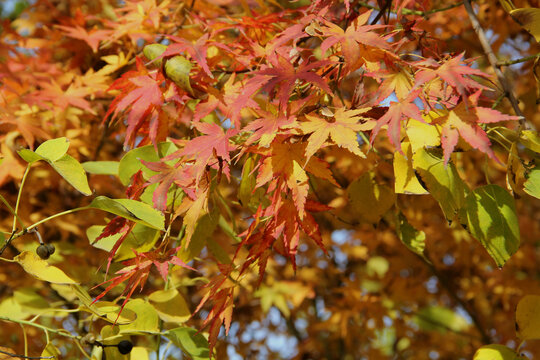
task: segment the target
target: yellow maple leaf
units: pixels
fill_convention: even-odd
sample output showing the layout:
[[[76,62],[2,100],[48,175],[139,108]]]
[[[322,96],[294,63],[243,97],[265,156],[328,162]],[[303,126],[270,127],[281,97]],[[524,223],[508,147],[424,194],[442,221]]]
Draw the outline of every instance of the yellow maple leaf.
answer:
[[[365,113],[370,108],[349,110],[345,108],[339,108],[333,115],[333,119],[327,120],[318,116],[310,115],[306,115],[308,121],[300,123],[300,129],[305,135],[311,134],[308,139],[308,144],[306,148],[306,158],[310,158],[318,149],[322,148],[330,136],[334,144],[344,148],[361,157],[365,158],[364,154],[360,149],[358,142],[358,131],[363,131],[372,129],[376,122],[373,120],[362,117],[360,114]]]

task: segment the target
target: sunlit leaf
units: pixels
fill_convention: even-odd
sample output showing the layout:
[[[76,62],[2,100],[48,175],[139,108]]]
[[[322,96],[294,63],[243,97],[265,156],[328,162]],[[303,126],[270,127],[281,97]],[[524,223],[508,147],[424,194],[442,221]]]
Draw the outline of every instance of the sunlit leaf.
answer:
[[[152,305],[141,299],[132,299],[125,305],[124,310],[130,310],[136,314],[136,319],[132,322],[126,325],[120,325],[120,333],[123,334],[152,333],[159,333],[159,320],[157,312]]]
[[[20,264],[25,271],[38,279],[57,284],[76,284],[77,282],[68,276],[61,270],[54,266],[49,265],[47,261],[43,260],[32,252],[24,251],[13,259]]]
[[[132,221],[137,222],[149,227],[160,230],[164,228],[164,217],[162,213],[145,203],[130,199],[113,199],[103,196],[97,196],[88,207],[103,210],[108,212],[125,218]]]
[[[526,359],[518,355],[515,351],[511,349],[506,346],[498,344],[492,344],[483,346],[477,350],[472,360],[515,360]]]
[[[61,354],[57,347],[52,344],[53,343],[48,343],[45,348],[41,354],[41,357],[53,357],[53,359],[60,359]]]
[[[43,158],[51,162],[57,161],[65,155],[69,147],[69,142],[67,138],[63,137],[46,141],[39,146],[34,152],[39,155]]]
[[[402,142],[402,149],[403,153],[398,152],[394,153],[393,165],[395,181],[394,187],[396,193],[413,194],[428,194],[428,191],[421,185],[416,176],[413,166],[413,153],[409,142]]]
[[[51,166],[69,183],[84,195],[90,195],[93,193],[89,187],[87,177],[85,172],[81,164],[75,159],[66,153],[64,156],[57,160],[51,163]]]
[[[527,175],[526,174],[527,180],[524,184],[524,191],[528,194],[539,199],[540,199],[540,168],[538,167],[534,167]]]
[[[513,197],[507,191],[501,187],[496,185],[486,185],[472,191],[465,200],[464,206],[460,215],[460,220],[467,226],[467,230],[478,240],[479,240],[499,267],[502,267],[512,254],[516,252],[519,247],[520,241],[519,226]]]
[[[158,290],[149,295],[148,299],[163,321],[168,322],[182,323],[190,319],[191,313],[186,302],[180,293],[175,289],[170,289],[168,290]]]
[[[118,175],[119,162],[115,161],[90,161],[81,164],[86,172],[91,174],[108,175]]]
[[[452,163],[445,164],[440,150],[436,149],[432,150],[420,149],[413,155],[413,165],[429,192],[439,203],[448,221],[452,221],[464,202],[465,196],[467,191],[467,187],[460,177],[457,171]]]
[[[540,8],[521,8],[519,9],[515,9],[510,11],[511,16],[515,19],[535,38],[537,42],[540,42]]]

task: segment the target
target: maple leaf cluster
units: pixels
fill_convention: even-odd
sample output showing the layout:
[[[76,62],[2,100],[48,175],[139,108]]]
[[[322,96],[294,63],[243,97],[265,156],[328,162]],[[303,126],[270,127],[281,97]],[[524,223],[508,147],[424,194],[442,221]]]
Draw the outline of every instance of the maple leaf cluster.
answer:
[[[269,260],[276,254],[286,257],[296,272],[296,256],[302,238],[309,238],[328,256],[317,216],[333,211],[333,204],[317,191],[321,186],[341,194],[349,184],[332,170],[338,153],[360,163],[380,152],[392,152],[407,158],[424,144],[409,131],[419,121],[433,137],[428,147],[442,149],[443,166],[451,166],[455,152],[473,148],[499,162],[486,131],[488,124],[521,119],[488,107],[492,101],[490,76],[477,68],[463,53],[443,53],[444,44],[421,28],[422,16],[402,14],[428,9],[429,1],[394,1],[387,9],[397,14],[395,20],[356,1],[318,0],[297,8],[262,2],[250,9],[246,1],[192,2],[128,0],[116,8],[102,1],[98,15],[90,14],[87,8],[76,10],[74,18],[55,8],[48,13],[30,12],[33,17],[48,17],[52,27],[36,28],[22,18],[11,27],[3,26],[1,55],[11,58],[8,62],[0,61],[1,103],[0,125],[6,133],[16,133],[17,142],[31,148],[61,131],[70,131],[74,140],[96,136],[123,141],[123,151],[152,147],[158,158],[137,158],[140,170],[129,175],[127,199],[147,202],[166,216],[166,227],[153,249],[135,254],[125,261],[96,300],[101,299],[122,283],[126,283],[124,306],[137,287],[141,290],[154,266],[165,282],[174,265],[193,270],[187,263],[198,257],[181,255],[200,243],[201,223],[206,216],[224,229],[230,228],[230,244],[206,244],[217,265],[216,275],[205,287],[197,311],[212,305],[202,325],[209,327],[211,351],[216,344],[222,323],[229,332],[237,285],[249,277],[254,267],[258,269],[257,284],[262,283]],[[103,228],[95,243],[114,235],[120,235],[108,253],[107,271],[125,240],[133,231],[136,222],[117,215]],[[0,185],[22,177],[23,170],[3,143],[4,164],[0,175]],[[80,147],[77,157],[97,161],[106,139],[87,148]],[[42,61],[18,52],[14,43],[36,53]],[[31,6],[42,10],[52,6],[46,1],[38,1]],[[69,64],[57,63],[56,59],[67,58],[71,51]],[[173,150],[164,153],[161,144],[168,143]],[[170,229],[178,230],[179,236],[173,240]],[[234,218],[239,216],[243,224],[236,226]]]

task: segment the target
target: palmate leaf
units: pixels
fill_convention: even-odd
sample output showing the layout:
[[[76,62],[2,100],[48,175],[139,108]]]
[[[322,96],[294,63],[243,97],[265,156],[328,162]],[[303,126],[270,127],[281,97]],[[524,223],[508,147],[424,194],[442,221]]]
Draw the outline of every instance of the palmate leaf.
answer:
[[[364,154],[360,149],[358,142],[358,132],[363,131],[370,130],[375,126],[375,122],[371,119],[362,117],[361,114],[366,112],[371,108],[349,110],[345,108],[338,108],[331,119],[325,119],[319,116],[313,115],[305,115],[308,121],[300,123],[299,127],[304,134],[311,134],[308,139],[308,144],[306,148],[306,158],[309,159],[318,150],[322,148],[324,143],[330,138],[335,145],[342,147],[359,156],[365,158]]]
[[[159,85],[163,78],[160,72],[149,73],[145,68],[141,60],[136,57],[137,71],[130,71],[124,74],[112,84],[108,91],[119,90],[120,94],[114,99],[105,116],[107,119],[111,114],[113,118],[117,118],[121,112],[126,112],[128,126],[126,132],[126,136],[125,145],[133,146],[138,130],[142,128],[145,120],[149,120],[153,116],[158,119],[156,111],[163,104],[164,100],[162,92]]]
[[[486,133],[479,125],[482,123],[492,123],[511,120],[519,120],[521,117],[515,116],[505,115],[493,109],[476,106],[480,92],[477,92],[469,98],[469,101],[462,101],[446,115],[433,119],[433,122],[441,125],[442,129],[441,138],[441,142],[444,152],[444,156],[445,164],[448,163],[451,154],[457,145],[459,137],[463,138],[468,144],[486,154],[498,162],[492,150],[490,141]]]

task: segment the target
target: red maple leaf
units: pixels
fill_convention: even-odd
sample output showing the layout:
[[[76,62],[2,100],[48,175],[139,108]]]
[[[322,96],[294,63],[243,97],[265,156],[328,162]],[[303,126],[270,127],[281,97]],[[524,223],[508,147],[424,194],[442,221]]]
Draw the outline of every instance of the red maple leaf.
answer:
[[[407,98],[400,102],[391,102],[389,107],[385,114],[377,120],[377,122],[371,133],[371,144],[380,130],[384,125],[388,125],[388,129],[387,131],[390,142],[401,152],[400,134],[402,121],[406,121],[407,119],[412,118],[422,122],[424,122],[419,109],[417,105],[412,102],[417,96],[418,92],[417,91],[410,94]]]
[[[357,17],[344,31],[340,26],[325,20],[325,26],[321,27],[322,35],[327,37],[321,44],[320,48],[323,54],[331,47],[338,43],[341,45],[341,52],[345,58],[345,62],[349,70],[357,64],[361,57],[360,47],[359,44],[365,45],[381,49],[390,49],[390,46],[383,37],[373,31],[374,30],[384,28],[384,25],[365,25],[371,16],[371,10]]]
[[[233,105],[233,114],[238,114],[248,101],[248,99],[258,91],[274,92],[279,104],[280,108],[285,108],[287,104],[291,92],[296,85],[298,81],[313,83],[323,90],[328,93],[332,93],[326,81],[319,75],[312,70],[331,64],[329,60],[324,60],[312,62],[305,60],[295,68],[292,59],[287,59],[280,55],[269,57],[269,61],[273,67],[267,67],[262,70],[256,71],[251,79],[249,79],[244,87],[242,95],[237,98]]]
[[[97,52],[99,45],[100,41],[106,40],[114,32],[111,30],[94,30],[89,32],[81,26],[69,27],[70,26],[57,25],[56,27],[63,31],[67,36],[76,39],[81,40],[87,43],[95,54]]]
[[[447,164],[460,136],[469,144],[474,148],[486,154],[497,162],[500,162],[494,155],[489,138],[485,132],[479,125],[481,123],[492,123],[510,120],[519,120],[520,116],[515,116],[505,115],[498,111],[493,109],[476,106],[481,90],[468,97],[468,101],[461,102],[447,114],[434,120],[434,123],[441,124],[442,128],[441,137],[441,144],[443,148],[444,158],[445,164]]]
[[[430,59],[419,62],[414,65],[421,66],[424,68],[415,74],[415,88],[433,79],[437,76],[439,77],[457,90],[459,94],[464,95],[466,90],[477,89],[489,89],[469,77],[473,75],[486,78],[487,74],[479,70],[472,68],[463,61],[464,53],[462,53],[444,62],[441,65]]]
[[[94,299],[93,303],[97,302],[107,294],[110,290],[124,282],[127,281],[126,287],[122,295],[126,297],[124,300],[117,318],[135,290],[138,286],[142,289],[149,275],[152,265],[156,266],[156,268],[165,281],[169,272],[169,265],[177,265],[195,271],[193,268],[188,266],[184,262],[174,255],[180,249],[177,247],[170,250],[164,254],[160,254],[159,250],[143,253],[134,252],[136,256],[132,259],[121,262],[124,266],[122,269],[116,272],[116,277],[97,285],[93,288],[109,283],[106,289]]]
[[[123,111],[128,113],[127,120],[128,126],[126,132],[125,146],[133,146],[138,132],[144,125],[144,120],[148,119],[157,118],[158,109],[164,102],[162,92],[159,85],[163,80],[160,72],[147,73],[141,60],[137,57],[137,71],[130,71],[126,73],[112,84],[109,90],[121,90],[120,94],[113,100],[105,118],[112,114],[113,120]]]

